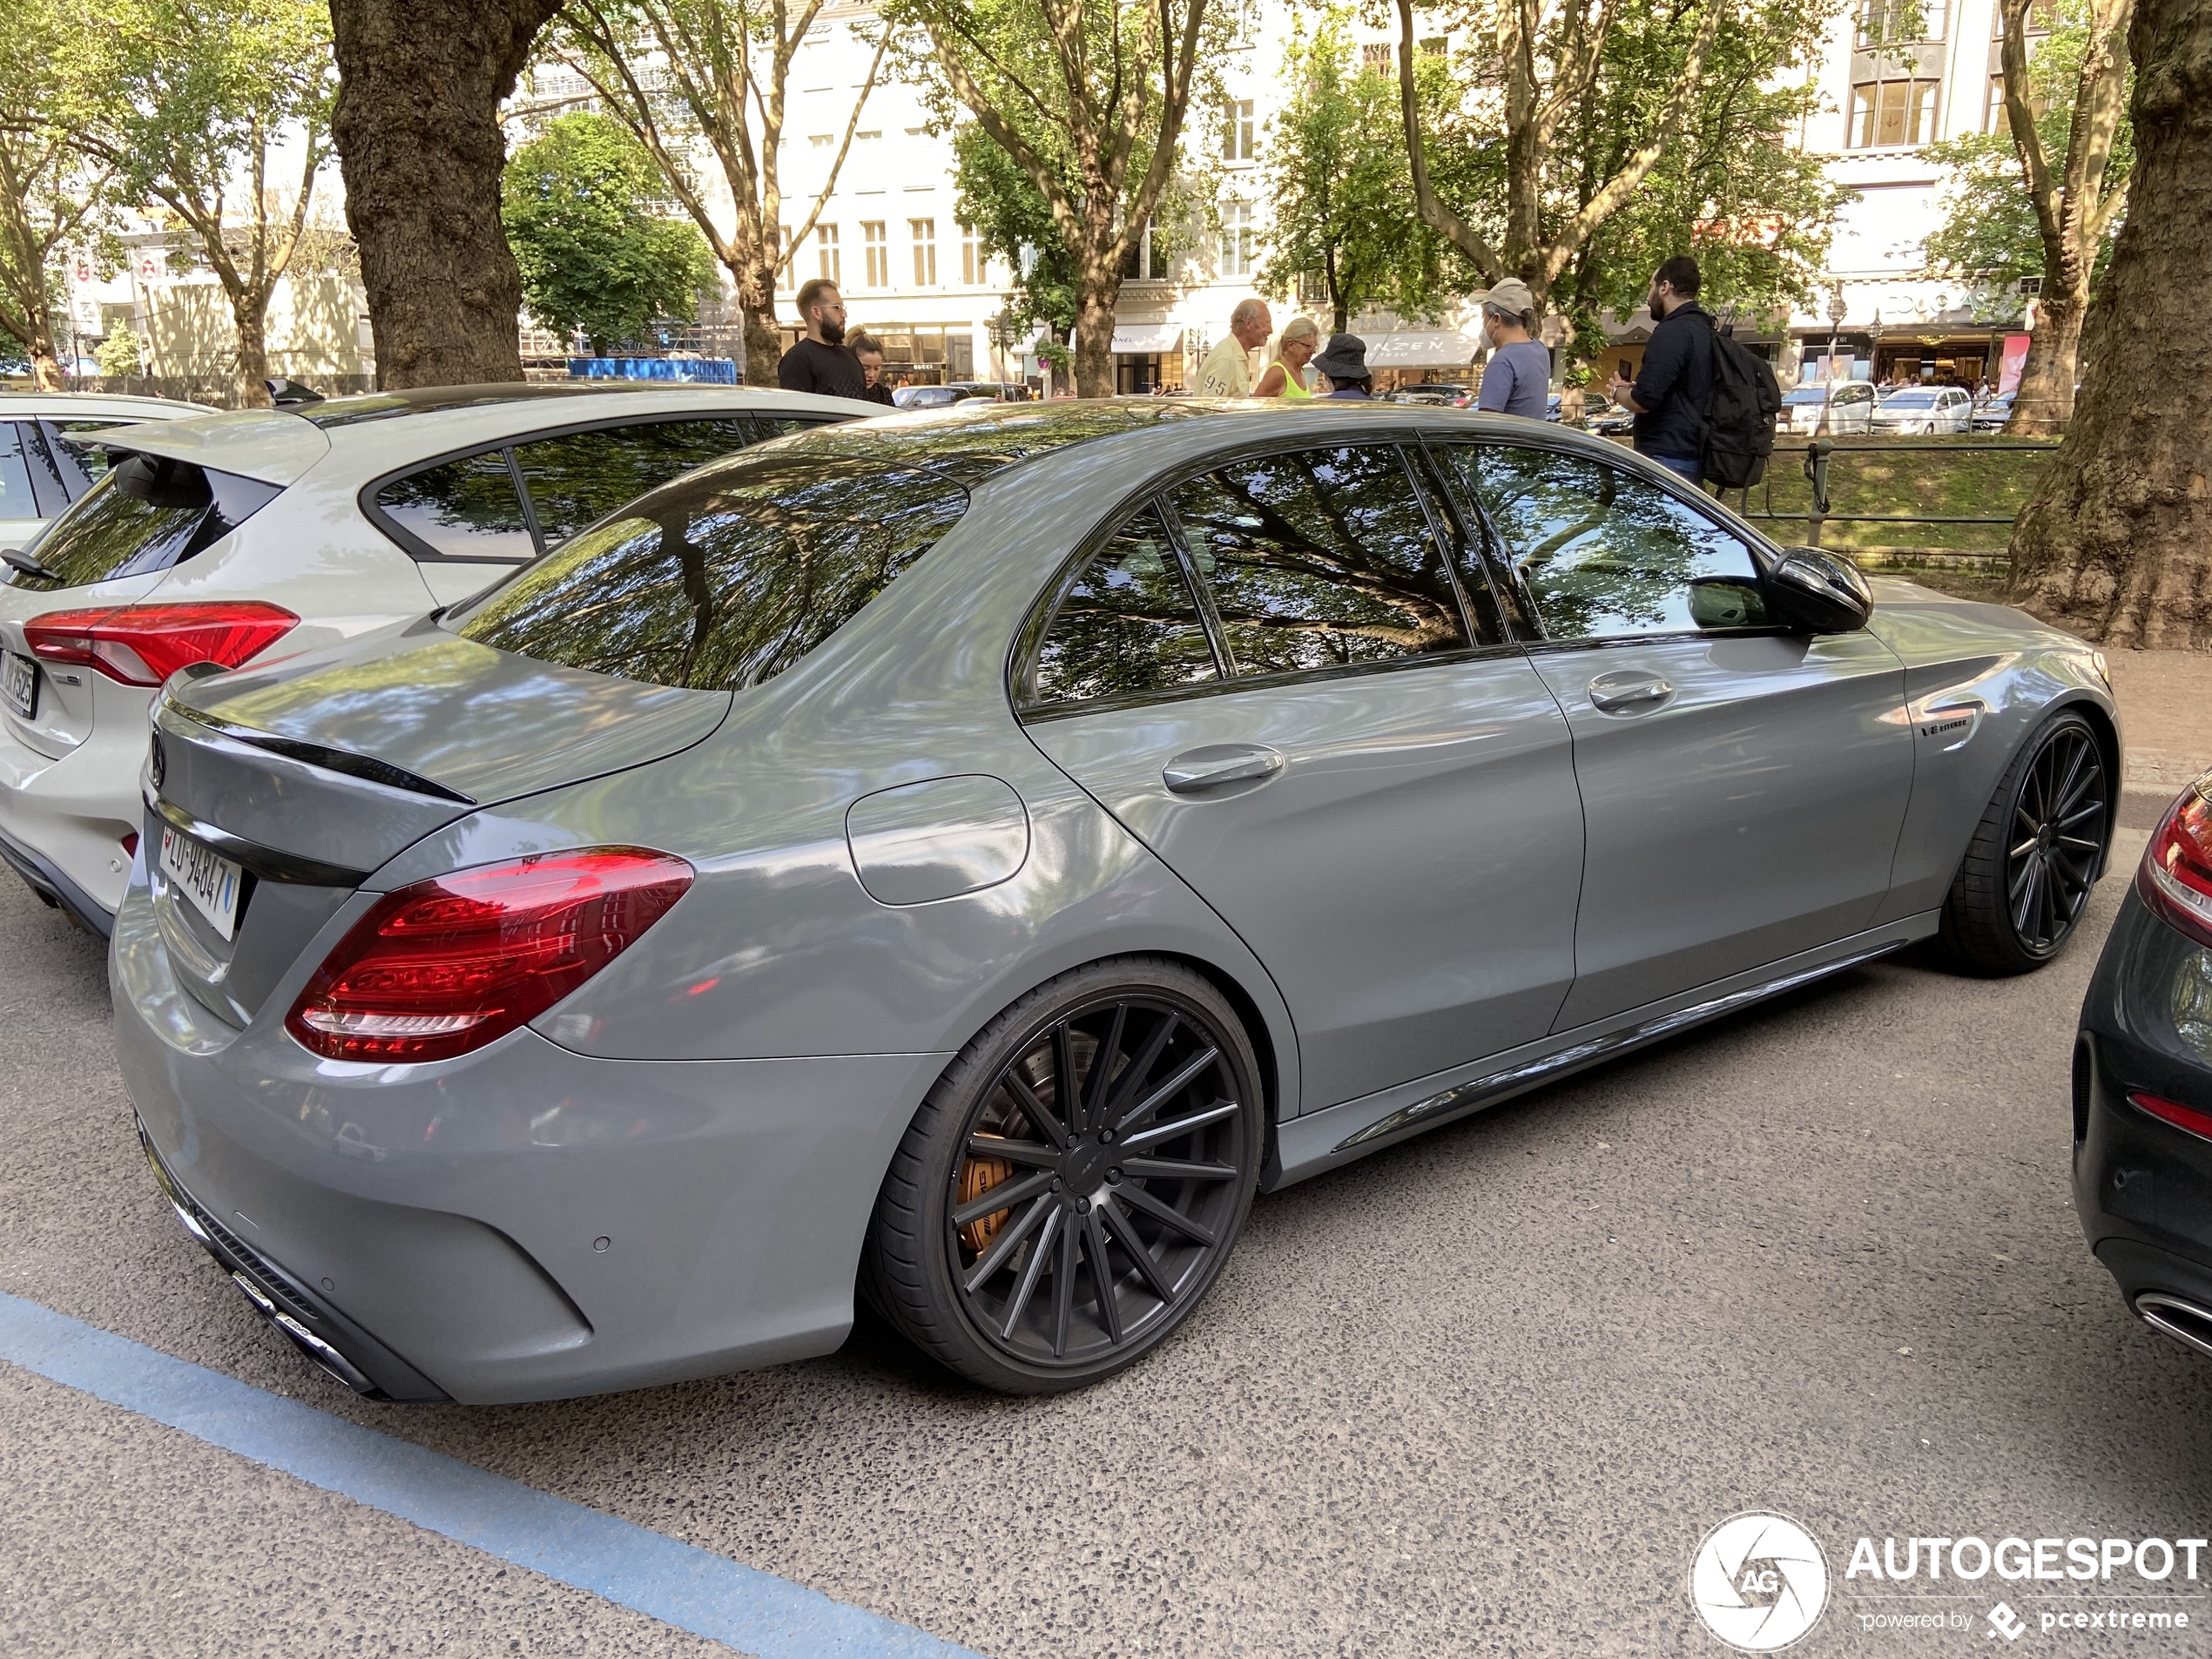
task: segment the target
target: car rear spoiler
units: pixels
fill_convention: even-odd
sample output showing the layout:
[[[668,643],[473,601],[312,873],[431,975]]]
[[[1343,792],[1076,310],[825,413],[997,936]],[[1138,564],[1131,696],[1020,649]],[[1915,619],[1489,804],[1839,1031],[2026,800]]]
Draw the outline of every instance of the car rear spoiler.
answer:
[[[125,424],[73,436],[71,441],[115,455],[137,454],[168,458],[282,488],[295,482],[329,451],[329,441],[323,430],[297,415],[275,409],[216,413],[171,421]]]

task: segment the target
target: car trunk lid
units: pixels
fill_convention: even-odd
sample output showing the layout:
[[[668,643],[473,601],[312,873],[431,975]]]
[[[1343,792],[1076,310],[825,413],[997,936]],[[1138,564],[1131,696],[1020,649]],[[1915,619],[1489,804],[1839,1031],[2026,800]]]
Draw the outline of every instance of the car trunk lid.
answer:
[[[709,735],[729,709],[730,693],[661,687],[549,664],[468,642],[425,623],[263,670],[172,679],[155,705],[145,844],[157,911],[180,981],[216,1013],[243,1024],[322,926],[383,864],[412,842],[475,809],[662,759]],[[163,868],[164,831],[238,867],[234,921],[228,936]]]

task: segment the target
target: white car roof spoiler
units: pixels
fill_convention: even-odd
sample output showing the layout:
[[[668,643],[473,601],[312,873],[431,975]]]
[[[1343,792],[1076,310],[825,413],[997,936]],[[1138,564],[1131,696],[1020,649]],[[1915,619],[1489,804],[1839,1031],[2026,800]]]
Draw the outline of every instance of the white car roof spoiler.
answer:
[[[295,415],[274,408],[216,413],[172,421],[131,423],[105,429],[79,440],[111,451],[165,456],[280,487],[295,482],[329,451],[329,440],[322,430]]]

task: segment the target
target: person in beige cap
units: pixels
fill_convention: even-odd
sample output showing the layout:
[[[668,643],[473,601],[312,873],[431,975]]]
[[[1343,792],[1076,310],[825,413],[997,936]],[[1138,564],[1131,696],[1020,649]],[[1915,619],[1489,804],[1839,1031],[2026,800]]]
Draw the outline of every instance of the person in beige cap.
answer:
[[[1480,322],[1493,354],[1483,373],[1477,408],[1539,420],[1546,419],[1551,364],[1549,350],[1534,337],[1537,323],[1533,294],[1524,281],[1508,278],[1494,285],[1482,302]]]
[[[1310,401],[1313,395],[1305,381],[1305,369],[1319,347],[1318,327],[1311,318],[1297,317],[1285,325],[1278,341],[1278,360],[1267,368],[1251,394],[1256,397],[1280,397],[1294,401]]]
[[[1273,327],[1268,307],[1260,300],[1247,298],[1232,310],[1228,334],[1216,345],[1202,363],[1193,390],[1198,396],[1239,397],[1250,396],[1249,354],[1264,343]]]

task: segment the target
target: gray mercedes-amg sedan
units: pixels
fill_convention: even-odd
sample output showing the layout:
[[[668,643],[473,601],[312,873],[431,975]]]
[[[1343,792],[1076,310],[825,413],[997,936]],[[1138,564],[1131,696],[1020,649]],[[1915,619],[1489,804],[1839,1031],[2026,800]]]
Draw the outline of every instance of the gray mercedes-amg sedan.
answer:
[[[185,1223],[291,1339],[353,1387],[399,1399],[522,1400],[639,1386],[828,1352],[847,1333],[857,1289],[928,1354],[994,1389],[1064,1389],[1126,1366],[1189,1317],[1233,1247],[1252,1198],[1599,1060],[1930,935],[1971,972],[2022,972],[2061,949],[2105,861],[2121,748],[2098,654],[2016,612],[1865,579],[1834,556],[1777,547],[1717,503],[1611,444],[1544,424],[1410,406],[1215,406],[1146,400],[907,415],[792,437],[710,464],[638,499],[480,597],[433,618],[249,670],[172,677],[155,707],[142,842],[111,945],[118,1048],[150,1158]]]

